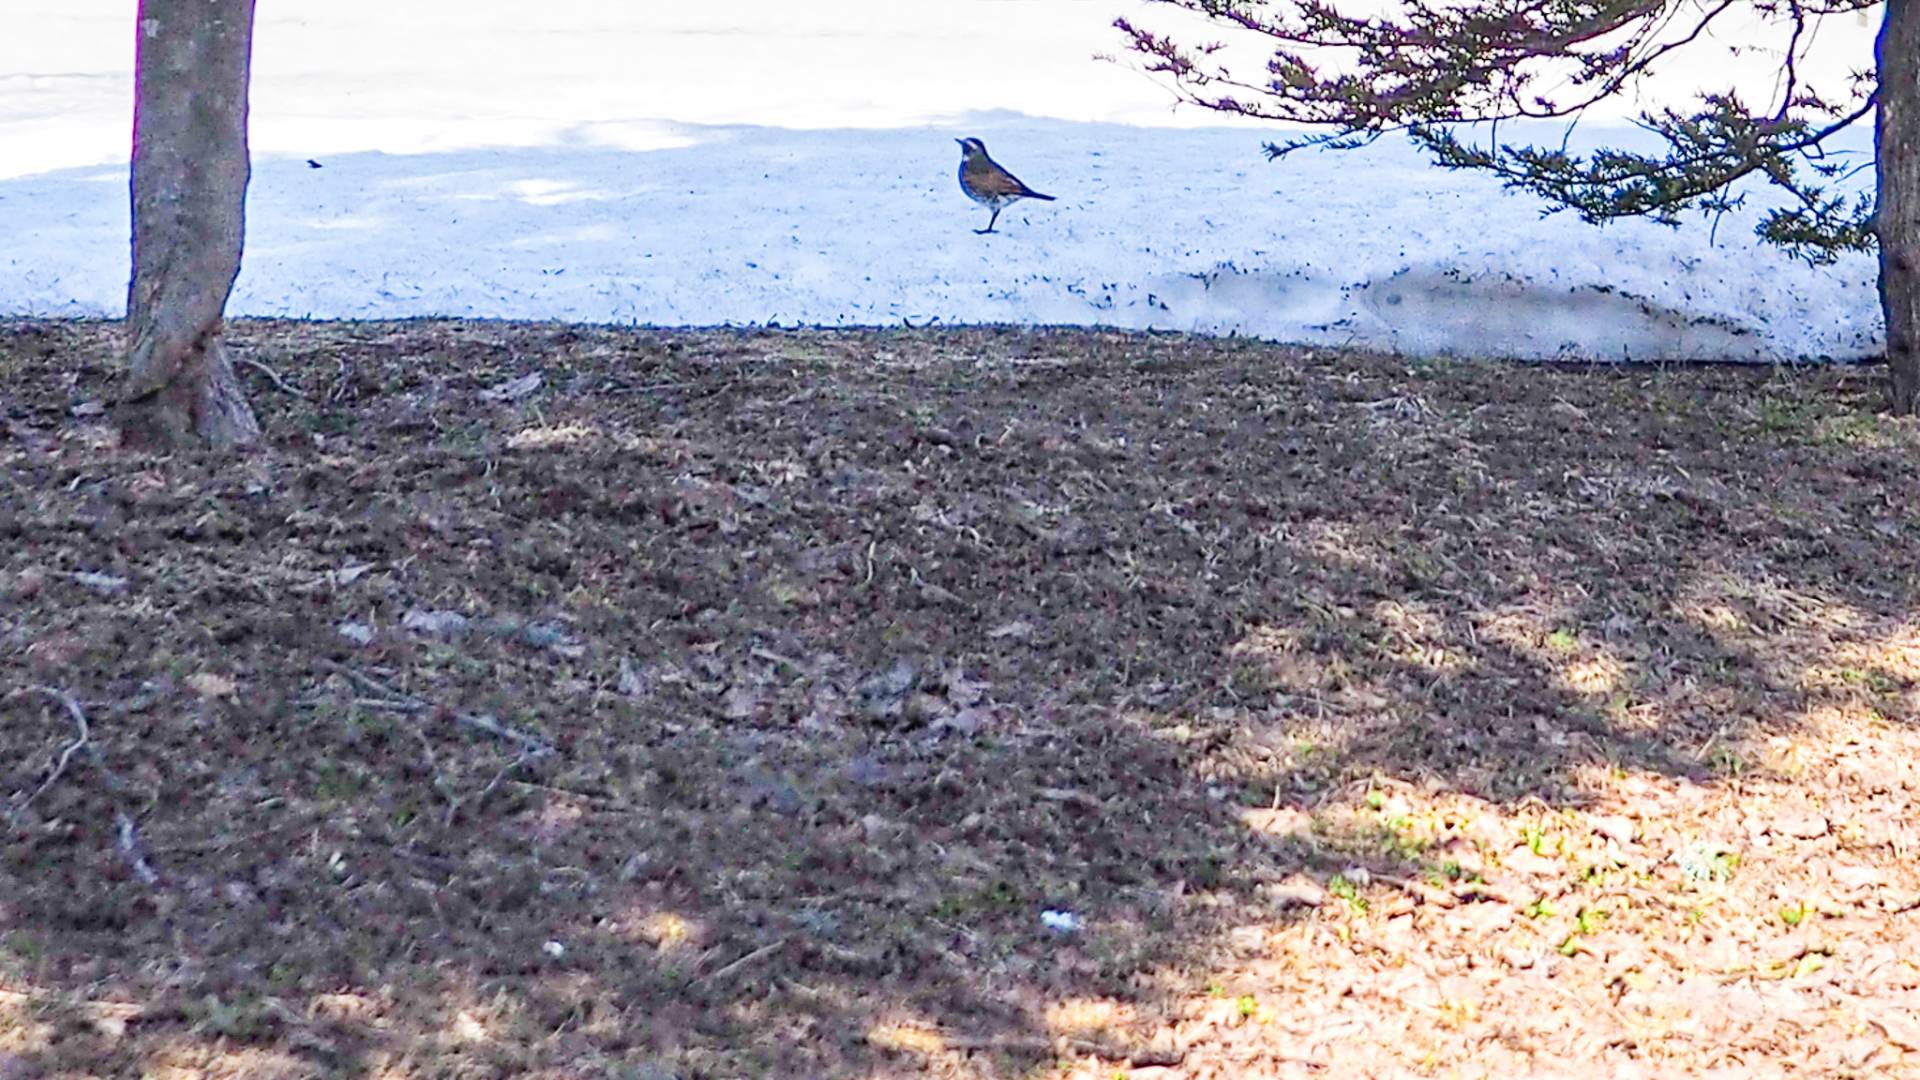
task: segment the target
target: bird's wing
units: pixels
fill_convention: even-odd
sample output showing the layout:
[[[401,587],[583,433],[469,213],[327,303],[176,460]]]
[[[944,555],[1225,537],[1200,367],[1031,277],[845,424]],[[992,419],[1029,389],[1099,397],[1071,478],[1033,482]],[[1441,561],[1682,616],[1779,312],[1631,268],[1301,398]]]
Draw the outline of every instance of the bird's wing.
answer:
[[[969,174],[968,181],[977,190],[990,195],[1031,196],[1036,194],[1016,177],[1002,168],[990,167]]]

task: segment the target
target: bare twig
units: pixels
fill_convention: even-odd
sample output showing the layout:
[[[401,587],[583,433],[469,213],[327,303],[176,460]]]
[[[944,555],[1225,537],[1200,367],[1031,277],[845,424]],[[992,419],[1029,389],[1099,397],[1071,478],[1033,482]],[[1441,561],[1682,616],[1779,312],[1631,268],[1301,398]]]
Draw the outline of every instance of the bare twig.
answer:
[[[1168,1067],[1177,1065],[1185,1059],[1185,1050],[1177,1046],[1151,1046],[1129,1047],[1086,1038],[1066,1036],[1055,1038],[1034,1035],[974,1036],[942,1033],[938,1038],[947,1050],[997,1050],[1040,1055],[1052,1054],[1063,1048],[1113,1061],[1119,1061],[1135,1067]],[[1297,1063],[1319,1068],[1319,1063],[1303,1058],[1288,1058]]]
[[[29,804],[64,773],[73,755],[84,750],[104,781],[111,797],[117,802],[125,786],[118,776],[108,767],[91,740],[90,726],[84,709],[73,695],[52,686],[30,686],[5,696],[10,701],[31,694],[49,697],[61,704],[74,723],[78,733],[76,739],[65,748],[49,775],[21,805]],[[145,885],[154,886],[160,882],[160,877],[145,857],[135,822],[126,811],[115,806],[114,817],[118,848],[134,873]]]
[[[665,390],[685,389],[692,384],[685,381],[663,381],[651,383],[628,385],[605,383],[598,389],[600,393],[612,395],[634,395],[650,393]]]
[[[1097,798],[1080,790],[1050,787],[1035,788],[1035,794],[1044,799],[1073,805],[1092,810],[1101,810],[1105,805]]]
[[[312,822],[303,820],[290,820],[242,834],[223,836],[195,842],[167,845],[155,850],[158,855],[194,854],[225,851],[235,847],[256,843],[261,840],[293,829],[307,827]]]
[[[355,706],[411,714],[431,711],[437,707],[432,702],[397,691],[366,674],[327,658],[319,658],[319,665],[325,669],[343,675],[362,689],[378,696],[374,698],[354,698]],[[457,723],[520,746],[527,754],[538,757],[557,753],[553,746],[534,736],[507,726],[491,715],[478,713],[460,713],[450,717]]]
[[[63,775],[73,755],[88,745],[90,737],[88,720],[80,704],[67,692],[48,686],[33,686],[9,695],[9,698],[30,694],[40,694],[54,699],[63,705],[77,727],[77,735],[74,741],[65,747],[48,775],[20,805],[22,810],[35,800]]]
[[[468,713],[454,716],[455,721],[498,738],[519,744],[527,754],[534,757],[546,756],[555,753],[555,748],[534,736],[505,726],[488,714]]]
[[[159,883],[159,876],[150,865],[142,852],[137,829],[131,817],[122,810],[116,810],[115,814],[119,848],[136,875],[145,884],[152,886]]]
[[[807,669],[805,665],[798,661],[763,647],[755,647],[750,650],[750,654],[755,657],[769,662],[785,666],[804,674]]]
[[[344,399],[351,385],[351,372],[345,359],[338,357],[334,357],[338,370],[336,378],[327,395],[328,402],[336,403]]]
[[[541,755],[531,750],[524,750],[510,762],[501,768],[484,788],[472,797],[472,801],[476,806],[483,803],[500,785],[508,775]],[[458,813],[466,804],[467,800],[456,799],[451,801],[444,820],[445,827],[451,827]]]
[[[431,742],[423,731],[416,727],[412,729],[421,744],[429,773],[437,778],[439,771],[437,756],[434,752]]]
[[[511,786],[527,790],[535,790],[581,801],[590,805],[610,812],[625,813],[635,812],[636,807],[618,798],[586,792],[539,782],[523,780],[511,780]]]
[[[350,702],[354,707],[375,711],[385,711],[406,714],[414,714],[425,711],[431,707],[427,702],[376,698],[355,698]]]
[[[309,399],[310,395],[290,384],[272,368],[259,360],[248,357],[239,358],[241,363],[262,373],[281,391],[299,399],[305,400]]]
[[[719,980],[752,963],[767,957],[785,947],[790,942],[790,937],[783,936],[770,944],[754,950],[709,974],[696,979],[691,985],[696,986]]]
[[[427,701],[396,690],[376,679],[346,665],[322,656],[317,662],[323,669],[340,674],[367,691],[386,699],[395,704],[403,703],[417,706],[424,709],[430,705]]]

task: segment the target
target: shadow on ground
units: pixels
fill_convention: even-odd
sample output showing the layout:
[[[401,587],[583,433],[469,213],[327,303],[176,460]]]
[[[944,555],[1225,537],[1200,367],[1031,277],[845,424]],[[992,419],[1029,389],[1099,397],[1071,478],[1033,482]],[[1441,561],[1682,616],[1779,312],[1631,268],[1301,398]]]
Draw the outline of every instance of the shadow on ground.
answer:
[[[273,445],[233,463],[124,454],[94,406],[112,394],[108,327],[12,323],[1,333],[0,686],[15,688],[0,726],[11,825],[0,853],[0,1076],[79,1070],[249,1075],[1010,1076],[1083,1068],[1201,1076],[1497,1061],[1487,1043],[1540,988],[1613,986],[1597,901],[1555,912],[1547,898],[1612,887],[1676,913],[1704,910],[1692,883],[1728,876],[1713,814],[1801,790],[1794,740],[1844,724],[1904,746],[1915,678],[1911,518],[1916,432],[1876,416],[1864,373],[1436,366],[1229,342],[1087,333],[650,333],[530,324],[239,324],[235,338]],[[1573,1024],[1502,1044],[1515,1061],[1652,1062],[1643,1039],[1596,1038]],[[1480,943],[1487,958],[1426,963],[1437,998],[1362,954],[1410,934]],[[1898,837],[1851,839],[1826,803],[1819,830],[1796,840],[1876,853]],[[1756,841],[1748,866],[1790,865],[1806,852]],[[1863,797],[1908,789],[1862,772]]]

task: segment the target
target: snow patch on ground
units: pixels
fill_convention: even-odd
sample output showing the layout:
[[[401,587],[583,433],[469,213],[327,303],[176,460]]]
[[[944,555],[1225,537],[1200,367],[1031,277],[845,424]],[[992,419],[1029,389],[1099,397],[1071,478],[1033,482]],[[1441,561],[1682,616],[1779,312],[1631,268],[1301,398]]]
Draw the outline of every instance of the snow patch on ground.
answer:
[[[344,0],[323,10],[263,12],[257,56],[248,254],[230,311],[238,315],[338,318],[461,316],[676,325],[972,323],[1064,324],[1233,334],[1434,354],[1535,358],[1795,360],[1873,356],[1882,342],[1871,257],[1813,269],[1759,246],[1751,233],[1766,196],[1717,222],[1694,219],[1677,231],[1638,221],[1593,229],[1474,174],[1437,171],[1402,143],[1265,162],[1258,126],[1162,126],[1217,117],[1165,111],[1165,94],[1122,66],[1090,60],[1112,15],[1138,1],[916,4],[831,0],[805,14],[765,0],[740,17],[557,0],[538,31],[518,34],[506,7],[417,0],[367,35],[372,0]],[[132,3],[121,0],[23,0],[29,11],[0,46],[0,315],[118,316],[124,309],[128,233],[125,162],[130,95]],[[1016,204],[984,238],[985,213],[961,196],[954,179],[958,135],[980,136],[1003,164],[1059,202]],[[1586,143],[1636,138],[1631,129],[1587,127]],[[1864,132],[1847,149],[1868,161]]]
[[[1790,262],[1752,240],[1750,212],[1727,217],[1711,244],[1705,221],[1676,230],[1636,221],[1595,229],[1504,192],[1480,175],[1437,172],[1401,145],[1265,163],[1257,134],[1231,129],[1166,130],[1048,121],[998,114],[951,127],[856,132],[684,126],[648,152],[569,146],[405,155],[365,154],[260,160],[250,198],[249,254],[230,310],[239,315],[334,318],[493,317],[673,325],[973,323],[1067,324],[1231,334],[1436,354],[1545,358],[1774,360],[1865,357],[1880,348],[1873,261],[1861,256],[1819,269]],[[0,183],[0,314],[114,317],[123,311],[128,220],[122,170],[90,167]],[[958,193],[956,132],[981,134],[1001,161],[1059,202],[1016,204],[993,235],[975,236],[987,215]]]

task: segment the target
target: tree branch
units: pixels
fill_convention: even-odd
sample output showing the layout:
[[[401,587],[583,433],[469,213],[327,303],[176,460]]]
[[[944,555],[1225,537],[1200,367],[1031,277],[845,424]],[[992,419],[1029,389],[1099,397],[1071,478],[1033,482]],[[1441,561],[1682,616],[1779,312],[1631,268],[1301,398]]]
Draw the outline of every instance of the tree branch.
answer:
[[[1353,149],[1394,131],[1408,135],[1446,168],[1481,168],[1593,223],[1637,215],[1676,225],[1680,211],[1696,208],[1716,217],[1744,201],[1740,185],[1756,175],[1785,190],[1794,205],[1769,212],[1757,229],[1760,236],[1816,263],[1873,244],[1871,197],[1849,195],[1845,169],[1823,164],[1822,143],[1872,112],[1877,103],[1873,76],[1857,75],[1844,96],[1828,100],[1806,84],[1801,65],[1819,16],[1871,7],[1869,0],[1753,0],[1754,6],[1785,39],[1784,69],[1761,114],[1750,113],[1734,91],[1703,96],[1694,111],[1641,115],[1640,126],[1669,144],[1664,155],[1602,149],[1589,155],[1498,142],[1500,120],[1573,118],[1642,79],[1680,51],[1696,45],[1739,0],[1635,0],[1404,0],[1387,15],[1343,15],[1336,0],[1153,0],[1264,39],[1273,48],[1260,79],[1236,74],[1218,43],[1189,47],[1123,18],[1114,23],[1151,73],[1165,75],[1179,99],[1213,110],[1321,129],[1266,144],[1270,159],[1307,149]],[[1454,130],[1480,122],[1497,125],[1490,145],[1469,145]]]

